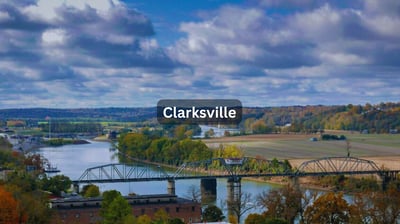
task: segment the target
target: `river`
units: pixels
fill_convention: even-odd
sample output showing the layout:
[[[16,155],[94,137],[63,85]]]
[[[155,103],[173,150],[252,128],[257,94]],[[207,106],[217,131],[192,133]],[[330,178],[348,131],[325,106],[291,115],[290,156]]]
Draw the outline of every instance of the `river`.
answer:
[[[65,175],[71,178],[71,180],[77,180],[87,168],[112,163],[118,163],[118,159],[113,156],[113,152],[109,150],[111,146],[109,142],[90,141],[90,144],[76,145],[66,145],[58,147],[45,147],[40,149],[40,153],[49,160],[52,165],[56,165],[61,171],[59,174]],[[117,183],[109,183],[97,184],[102,192],[108,190],[114,189],[120,191],[124,196],[130,193],[143,194],[160,194],[167,193],[167,181],[153,181],[151,182]],[[271,184],[251,181],[246,180],[242,180],[242,192],[247,192],[251,193],[253,197],[262,192],[278,187]],[[200,187],[200,180],[178,180],[176,183],[176,194],[181,197],[190,198],[188,190],[194,186],[199,189]],[[226,208],[225,204],[227,193],[227,179],[217,179],[217,196],[216,205],[220,207]],[[259,209],[255,209],[249,212],[263,212]]]

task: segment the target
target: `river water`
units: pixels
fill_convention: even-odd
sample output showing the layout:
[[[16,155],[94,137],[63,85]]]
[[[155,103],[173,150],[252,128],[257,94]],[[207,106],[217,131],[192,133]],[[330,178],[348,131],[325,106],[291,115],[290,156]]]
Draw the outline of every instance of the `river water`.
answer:
[[[90,144],[76,145],[66,145],[58,147],[45,147],[40,149],[40,153],[48,159],[52,165],[56,165],[62,172],[57,174],[63,174],[71,178],[71,180],[77,180],[87,168],[112,163],[118,163],[118,159],[113,156],[114,152],[110,151],[111,144],[107,142],[90,141]],[[108,190],[114,189],[120,191],[124,196],[130,193],[143,194],[162,194],[167,193],[167,181],[154,181],[150,182],[116,183],[107,183],[97,184],[102,192]],[[242,180],[242,192],[247,192],[251,193],[253,197],[262,192],[271,190],[273,188],[280,187],[270,184],[244,180]],[[176,194],[181,197],[190,198],[189,193],[189,189],[194,187],[198,189],[200,188],[200,180],[178,180],[176,183]],[[218,207],[226,208],[225,204],[227,193],[227,179],[217,179],[217,199],[215,203]],[[263,212],[259,209],[255,209],[249,212]]]

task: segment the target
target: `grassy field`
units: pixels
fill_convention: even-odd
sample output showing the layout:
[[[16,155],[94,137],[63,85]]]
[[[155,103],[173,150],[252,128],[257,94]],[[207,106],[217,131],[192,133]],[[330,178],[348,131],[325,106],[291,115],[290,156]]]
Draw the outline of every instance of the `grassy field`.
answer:
[[[265,135],[256,135],[216,138],[204,140],[209,147],[217,147],[221,144],[234,144],[241,148],[247,156],[254,156],[259,155],[269,159],[275,158],[282,159],[287,159],[295,166],[306,160],[330,156],[347,156],[347,146],[346,141],[309,141],[313,137],[320,137],[317,135],[293,134],[269,134]],[[351,156],[370,159],[374,160],[378,165],[393,168],[400,168],[400,135],[380,134],[381,135],[369,134],[363,134],[347,132],[332,132],[331,134],[344,134],[350,142],[350,150]]]

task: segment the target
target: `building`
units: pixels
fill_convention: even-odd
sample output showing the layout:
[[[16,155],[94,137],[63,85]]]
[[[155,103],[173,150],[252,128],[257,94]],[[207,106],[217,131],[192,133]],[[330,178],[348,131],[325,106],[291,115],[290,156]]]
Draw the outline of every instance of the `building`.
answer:
[[[191,200],[180,198],[175,195],[165,194],[160,194],[158,195],[148,195],[126,196],[125,198],[132,207],[132,214],[137,217],[145,214],[151,217],[153,217],[158,210],[163,209],[168,213],[171,218],[178,218],[186,223],[201,222],[201,207],[200,203]],[[100,211],[102,198],[98,197],[99,198],[80,198],[56,199],[50,200],[51,207],[55,212],[56,216],[54,219],[54,223],[99,223],[101,219],[99,212]]]

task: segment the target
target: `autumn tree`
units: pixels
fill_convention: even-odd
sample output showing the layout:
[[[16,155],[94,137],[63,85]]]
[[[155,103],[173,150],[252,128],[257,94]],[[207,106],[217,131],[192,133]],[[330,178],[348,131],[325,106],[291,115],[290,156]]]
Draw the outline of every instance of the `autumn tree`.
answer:
[[[155,224],[169,224],[170,217],[169,216],[167,212],[163,209],[159,209],[159,211],[158,209],[154,215],[153,222]]]
[[[17,202],[10,192],[6,191],[4,187],[0,185],[0,223],[5,224],[12,224],[19,223],[19,216],[18,214],[19,206]]]
[[[216,158],[220,157],[221,158],[240,158],[244,156],[244,152],[238,146],[234,145],[220,145],[218,149],[216,150],[214,150],[214,157]]]
[[[267,221],[265,216],[260,214],[254,213],[248,215],[245,221],[245,224],[266,224],[266,220]]]
[[[343,193],[339,193],[329,192],[317,198],[317,199],[312,205],[308,206],[304,213],[304,218],[305,223],[314,224],[324,223],[327,224],[332,224],[349,223],[350,217],[351,208],[350,206],[343,197]]]
[[[370,224],[371,222],[370,208],[371,206],[370,192],[361,192],[363,193],[358,193],[354,194],[353,199],[353,201],[350,207],[351,211],[350,223],[353,224]]]
[[[302,191],[288,185],[287,185],[279,189],[269,191],[265,191],[258,195],[257,200],[259,205],[265,208],[266,210],[264,213],[267,218],[281,218],[288,221],[290,223],[294,223],[294,220],[301,210]]]
[[[370,193],[370,201],[373,205],[370,210],[370,214],[369,214],[372,219],[373,223],[396,223],[400,216],[400,193],[398,189],[394,186],[390,186],[386,191],[382,192],[376,192]]]
[[[151,219],[148,215],[144,214],[145,215],[142,215],[137,218],[137,222],[134,224],[138,223],[136,224],[150,224],[152,223]]]

